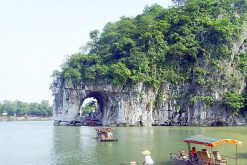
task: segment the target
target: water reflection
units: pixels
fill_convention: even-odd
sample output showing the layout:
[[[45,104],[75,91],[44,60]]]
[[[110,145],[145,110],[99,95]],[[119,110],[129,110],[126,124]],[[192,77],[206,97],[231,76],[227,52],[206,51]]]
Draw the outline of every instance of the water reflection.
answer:
[[[239,154],[238,165],[245,165],[247,157],[245,155],[247,152],[245,148],[246,139],[246,134],[242,134],[246,131],[246,127],[239,127],[233,129],[229,127],[214,128],[208,127],[115,127],[113,133],[114,137],[119,139],[117,142],[99,142],[96,138],[95,127],[53,127],[53,164],[56,165],[128,165],[130,161],[135,161],[140,165],[144,157],[141,153],[142,150],[147,149],[151,151],[151,155],[156,165],[177,165],[178,163],[169,158],[169,152],[178,152],[182,150],[187,151],[187,145],[182,141],[187,137],[200,134],[207,136],[222,138],[226,137],[239,139],[244,142],[245,145],[239,146]],[[220,151],[223,155],[234,156],[235,152],[234,146],[226,144],[225,145],[214,147],[214,150]],[[196,148],[199,150],[206,146],[197,145]],[[234,164],[234,160],[229,160],[229,164]]]
[[[0,122],[0,140],[1,144],[0,151],[1,159],[0,164],[7,165],[25,164],[26,165],[113,165],[128,165],[130,161],[136,161],[139,165],[143,160],[143,156],[141,153],[142,150],[147,149],[151,151],[151,155],[156,165],[177,165],[177,162],[170,160],[168,153],[179,151],[182,149],[187,150],[187,145],[182,141],[187,137],[198,134],[220,138],[231,138],[243,141],[243,144],[238,146],[238,165],[246,165],[247,159],[247,133],[247,127],[114,127],[113,135],[119,140],[116,142],[97,142],[95,128],[93,127],[54,127],[51,121],[42,121],[38,122]],[[213,150],[217,150],[223,155],[235,157],[235,145],[229,144],[224,144],[213,148]],[[228,164],[235,164],[235,160],[228,159]],[[195,149],[199,150],[206,146],[197,145]],[[208,148],[209,152],[212,149]]]
[[[58,165],[62,164],[75,165],[81,164],[85,164],[85,162],[88,162],[88,164],[97,164],[95,161],[95,143],[92,143],[91,137],[91,132],[90,128],[84,127],[54,127],[53,132],[53,150],[54,164]]]

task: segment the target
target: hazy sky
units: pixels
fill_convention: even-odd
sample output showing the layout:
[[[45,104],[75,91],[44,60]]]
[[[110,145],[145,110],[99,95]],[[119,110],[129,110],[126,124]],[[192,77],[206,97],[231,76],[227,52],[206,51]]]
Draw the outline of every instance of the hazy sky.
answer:
[[[60,69],[60,66],[64,61],[67,56],[78,51],[80,46],[84,45],[89,39],[89,31],[96,29],[101,30],[107,22],[111,22],[118,21],[121,16],[135,16],[142,13],[145,5],[150,5],[156,3],[166,7],[172,5],[171,0],[94,0],[6,0],[2,0],[0,7],[0,95],[0,101],[5,100],[17,100],[27,102],[39,102],[44,99],[48,100],[52,103],[53,98],[49,87],[52,81],[51,75],[55,69]]]

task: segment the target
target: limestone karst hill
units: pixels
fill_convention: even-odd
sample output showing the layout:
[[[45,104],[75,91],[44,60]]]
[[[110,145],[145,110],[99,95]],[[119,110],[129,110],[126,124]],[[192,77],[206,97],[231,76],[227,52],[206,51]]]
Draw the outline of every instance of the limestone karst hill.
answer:
[[[61,70],[54,73],[54,80],[52,87],[54,96],[55,124],[59,121],[69,122],[77,119],[80,108],[84,100],[89,97],[97,98],[98,107],[95,119],[99,121],[104,125],[184,125],[246,125],[246,107],[245,103],[247,62],[246,45],[247,30],[246,25],[247,0],[224,0],[220,1],[212,0],[187,0],[176,4],[172,7],[165,9],[158,5],[149,6],[144,9],[143,13],[134,17],[122,17],[119,21],[106,24],[102,32],[95,30],[90,33],[91,40],[85,47],[87,53],[80,52],[72,55],[65,61]]]

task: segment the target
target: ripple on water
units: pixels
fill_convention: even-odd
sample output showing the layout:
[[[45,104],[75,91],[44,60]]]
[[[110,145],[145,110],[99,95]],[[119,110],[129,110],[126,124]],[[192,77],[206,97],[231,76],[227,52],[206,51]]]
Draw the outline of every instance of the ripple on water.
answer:
[[[187,146],[181,141],[185,138],[197,134],[222,138],[234,138],[243,141],[243,145],[238,147],[239,154],[238,165],[246,165],[247,159],[247,145],[247,127],[118,127],[114,128],[114,136],[118,138],[118,142],[112,142],[108,143],[100,142],[96,139],[95,127],[54,127],[51,121],[41,121],[39,122],[1,122],[0,125],[0,146],[1,164],[6,165],[24,164],[27,165],[68,165],[114,165],[127,164],[131,161],[135,161],[140,164],[143,159],[142,150],[147,149],[151,150],[151,155],[154,160],[156,165],[165,165],[163,164],[175,165],[175,162],[170,160],[168,153],[179,151],[183,149],[187,150]],[[235,152],[235,146],[226,144],[215,148],[225,155],[234,156]],[[229,164],[235,164],[234,160],[229,160]],[[202,146],[196,146],[199,150]]]

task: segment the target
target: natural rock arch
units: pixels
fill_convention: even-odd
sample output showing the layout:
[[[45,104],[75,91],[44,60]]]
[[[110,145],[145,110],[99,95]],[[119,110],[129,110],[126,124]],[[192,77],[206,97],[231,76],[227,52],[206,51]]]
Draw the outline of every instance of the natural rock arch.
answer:
[[[194,104],[190,103],[187,97],[182,97],[178,98],[173,96],[181,95],[179,96],[186,95],[189,90],[192,86],[189,84],[175,85],[167,83],[162,83],[158,90],[154,90],[150,85],[141,82],[137,84],[133,85],[124,84],[124,85],[115,86],[105,81],[82,81],[79,85],[74,85],[64,78],[57,77],[52,84],[52,89],[54,97],[54,125],[71,125],[72,122],[78,120],[80,109],[83,102],[86,98],[92,97],[97,99],[100,109],[102,113],[100,117],[98,117],[102,125],[122,125],[126,126],[135,125],[142,125],[146,126],[157,125],[212,125],[213,122],[219,120],[219,115],[222,121],[227,121],[227,125],[233,125],[234,122],[238,125],[246,124],[242,118],[237,118],[233,116],[231,111],[227,111],[220,104],[208,105],[204,104],[203,100],[198,99]],[[215,123],[216,125],[220,125],[222,123]]]
[[[54,125],[68,125],[72,122],[78,119],[78,115],[82,104],[85,99],[91,97],[97,99],[102,115],[100,119],[103,125],[136,125],[140,124],[140,119],[144,121],[144,120],[148,119],[152,120],[152,114],[151,109],[146,112],[146,101],[142,102],[140,93],[144,85],[139,84],[130,88],[121,86],[114,86],[108,83],[103,81],[99,81],[95,82],[89,81],[81,82],[80,85],[74,86],[65,79],[57,78],[52,85],[52,89],[54,97]]]
[[[82,106],[83,104],[86,99],[90,98],[94,98],[96,100],[97,104],[95,112],[90,113],[90,116],[88,116],[92,119],[96,120],[98,124],[102,124],[103,115],[104,109],[104,102],[102,94],[99,93],[101,92],[92,92],[90,93],[85,97],[81,99],[80,108],[81,106],[80,110],[81,112]],[[83,113],[83,110],[82,111]]]

